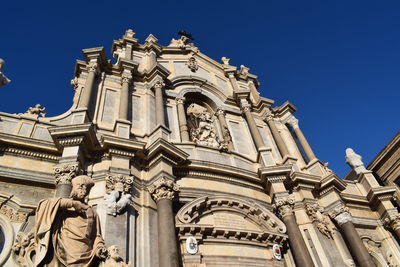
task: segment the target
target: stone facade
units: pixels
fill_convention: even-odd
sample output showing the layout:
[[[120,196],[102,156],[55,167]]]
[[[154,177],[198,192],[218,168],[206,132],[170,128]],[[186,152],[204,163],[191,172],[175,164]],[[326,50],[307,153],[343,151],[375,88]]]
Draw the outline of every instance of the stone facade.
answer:
[[[341,179],[314,154],[294,115],[296,108],[289,101],[277,107],[272,100],[258,95],[258,79],[246,66],[234,67],[225,56],[218,62],[204,55],[185,34],[163,47],[152,34],[141,44],[131,29],[112,44],[113,61],[107,59],[103,47],[83,49],[84,60],[77,60],[72,87],[75,92],[72,108],[57,117],[44,117],[44,108],[38,105],[21,114],[0,113],[0,241],[0,266],[31,266],[35,245],[32,235],[36,207],[41,199],[56,196],[67,199],[71,190],[71,180],[82,174],[89,176],[96,182],[89,195],[89,203],[97,211],[106,245],[116,257],[108,259],[106,265],[149,267],[288,266],[399,266],[400,252],[397,240],[400,236],[397,208],[391,202],[396,189],[390,185],[381,185],[371,171],[358,165],[354,179]],[[356,157],[353,150],[349,162]]]

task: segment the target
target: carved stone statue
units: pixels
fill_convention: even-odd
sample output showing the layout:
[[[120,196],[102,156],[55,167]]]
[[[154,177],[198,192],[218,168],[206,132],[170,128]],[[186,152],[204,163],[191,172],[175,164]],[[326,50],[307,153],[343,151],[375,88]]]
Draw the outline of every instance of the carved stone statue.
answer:
[[[43,107],[39,104],[36,104],[35,107],[29,107],[26,113],[36,115],[40,116],[38,115],[41,115],[43,117],[45,117],[46,112],[45,111],[45,107]]]
[[[4,60],[0,58],[0,87],[5,85],[11,82],[2,72],[2,68],[4,67],[5,63],[5,61]]]
[[[119,254],[119,250],[117,246],[113,245],[114,246],[110,246],[107,250],[108,252],[108,256],[105,262],[104,267],[130,267],[131,265],[131,263],[126,264],[122,259]]]
[[[100,224],[98,216],[91,206],[86,204],[85,200],[94,184],[93,180],[89,176],[81,175],[72,179],[72,190],[70,198],[51,198],[43,200],[40,202],[36,211],[36,218],[34,230],[34,238],[36,246],[35,266],[66,266],[85,267],[94,266],[99,259],[105,259],[107,255],[107,251],[100,230]]]
[[[357,173],[355,174],[359,174],[365,171],[366,171],[366,169],[363,162],[362,161],[362,157],[354,152],[354,150],[350,148],[347,148],[346,151],[346,155],[345,157],[346,163]]]
[[[197,104],[193,103],[187,109],[188,120],[188,124],[190,129],[190,133],[192,141],[198,144],[220,149],[221,147],[221,143],[217,135],[216,130],[213,124],[213,120],[210,113],[207,110],[207,109]]]
[[[132,199],[130,192],[132,186],[133,180],[131,177],[126,177],[122,175],[109,175],[106,179],[106,190],[107,194],[104,197],[107,208],[107,214],[115,216],[121,213],[125,208],[127,206],[131,203]]]
[[[312,221],[316,223],[316,226],[319,231],[327,237],[333,239],[333,235],[335,231],[335,228],[329,217],[329,216],[324,213],[324,208],[319,206],[318,204],[306,204],[306,211],[312,220]]]

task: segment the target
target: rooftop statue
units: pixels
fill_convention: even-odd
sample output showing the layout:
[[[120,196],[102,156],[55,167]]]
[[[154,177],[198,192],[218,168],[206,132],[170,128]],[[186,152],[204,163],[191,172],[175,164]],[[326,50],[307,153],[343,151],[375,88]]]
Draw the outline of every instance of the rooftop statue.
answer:
[[[365,171],[366,171],[366,169],[363,162],[362,163],[362,158],[360,155],[356,154],[352,148],[347,148],[346,150],[346,154],[345,158],[346,162],[356,173],[357,174],[359,174]]]
[[[68,266],[83,267],[96,266],[97,260],[104,260],[107,256],[107,251],[100,230],[100,223],[97,213],[89,206],[84,202],[94,184],[93,180],[89,176],[82,175],[75,177],[72,181],[72,191],[69,198],[51,198],[43,200],[39,203],[36,213],[36,218],[34,231],[35,241],[37,245],[35,261],[35,266]]]
[[[29,107],[27,111],[26,112],[27,114],[38,115],[38,116],[41,115],[43,117],[45,117],[46,114],[45,109],[46,111],[45,107],[42,107],[41,104],[36,104],[35,107]]]
[[[0,58],[0,87],[5,85],[11,82],[12,81],[8,79],[2,72],[2,68],[4,67],[5,63],[5,61],[4,60]]]

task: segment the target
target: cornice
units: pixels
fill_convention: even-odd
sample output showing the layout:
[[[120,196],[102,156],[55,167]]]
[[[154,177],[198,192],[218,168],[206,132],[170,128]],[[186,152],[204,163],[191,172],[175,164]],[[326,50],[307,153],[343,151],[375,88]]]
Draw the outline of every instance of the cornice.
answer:
[[[275,114],[279,117],[282,117],[286,112],[290,113],[294,113],[297,109],[291,102],[287,101],[280,106],[273,109]]]
[[[79,145],[85,143],[87,148],[90,150],[94,150],[96,151],[100,149],[100,144],[97,138],[93,123],[86,123],[84,124],[79,124],[62,126],[48,127],[49,131],[57,147],[60,149],[65,146],[72,146]]]
[[[38,151],[42,151],[50,153],[57,153],[58,151],[56,147],[53,142],[46,141],[37,139],[35,139],[28,137],[13,135],[12,134],[0,133],[0,144],[5,144],[9,147],[21,148],[25,148],[31,150]]]
[[[376,169],[380,167],[380,165],[383,165],[386,160],[390,157],[393,152],[394,154],[394,150],[400,149],[400,130],[389,142],[377,155],[368,166],[367,169],[368,169],[372,171],[377,171]]]
[[[146,148],[148,159],[151,160],[159,154],[165,154],[169,157],[171,157],[175,162],[180,163],[186,160],[189,156],[189,154],[188,154],[171,143],[165,140],[166,139],[159,138],[154,142],[147,147]]]
[[[372,188],[370,189],[367,195],[367,199],[371,207],[374,209],[378,206],[381,201],[389,200],[393,198],[393,196],[396,191],[396,186],[382,186],[384,187]]]
[[[332,191],[339,193],[346,189],[346,182],[341,179],[336,175],[332,172],[331,174],[323,178],[320,182],[318,189],[319,194],[321,197]]]
[[[18,181],[19,183],[26,184],[30,184],[35,183],[45,187],[54,187],[54,177],[52,173],[48,173],[30,170],[5,166],[0,166],[0,179],[4,181],[12,180],[14,182]]]

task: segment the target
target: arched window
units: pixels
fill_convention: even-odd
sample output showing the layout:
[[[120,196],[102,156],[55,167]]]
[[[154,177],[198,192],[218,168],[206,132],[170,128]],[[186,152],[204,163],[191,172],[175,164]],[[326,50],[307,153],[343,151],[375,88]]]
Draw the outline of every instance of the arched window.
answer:
[[[3,228],[0,226],[0,255],[4,247],[5,241],[5,236]]]

